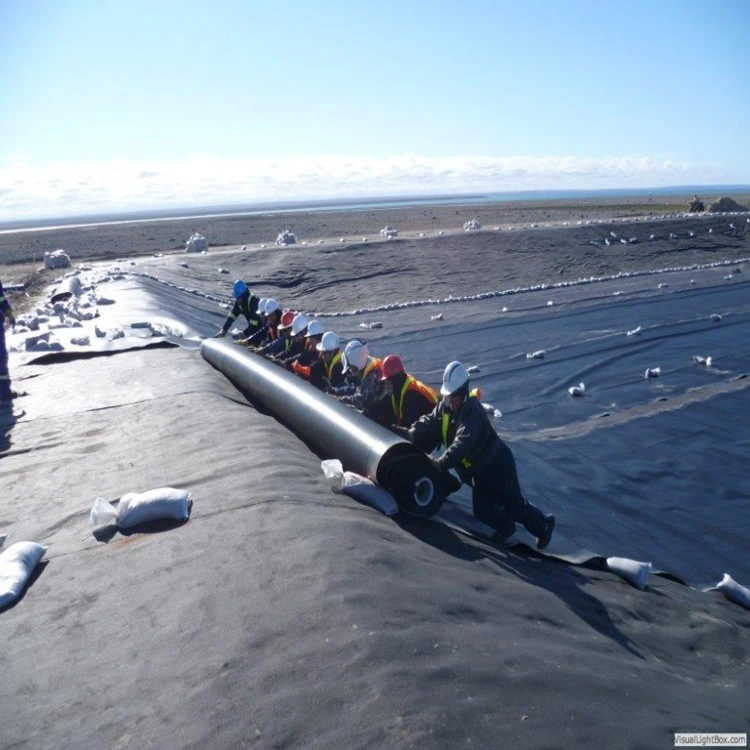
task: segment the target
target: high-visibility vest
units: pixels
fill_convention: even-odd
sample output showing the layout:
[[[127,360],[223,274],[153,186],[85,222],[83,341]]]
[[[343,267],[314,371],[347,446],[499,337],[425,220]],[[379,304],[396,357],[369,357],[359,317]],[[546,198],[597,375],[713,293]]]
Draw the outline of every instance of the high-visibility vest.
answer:
[[[404,399],[409,390],[413,390],[418,392],[434,405],[438,403],[439,396],[436,390],[419,381],[411,375],[407,375],[401,390],[399,398],[397,403],[395,394],[391,394],[391,400],[393,411],[396,417],[397,424],[402,425]],[[445,429],[447,432],[447,424]]]
[[[335,353],[330,362],[327,366],[326,371],[326,376],[330,382],[334,366],[341,360],[342,354],[341,349],[338,349]]]
[[[445,447],[448,448],[448,430],[450,419],[450,413],[446,409],[442,416],[442,437]],[[469,398],[480,398],[481,394],[480,390],[476,388],[469,393]],[[465,457],[461,459],[461,463],[464,467],[469,468],[471,467],[471,462]]]
[[[238,299],[227,317],[230,324],[239,316],[234,311],[234,309],[238,309],[242,315],[246,317],[249,325],[258,325],[259,320],[251,311],[252,302],[255,298],[251,291],[246,298],[243,305]]]
[[[370,357],[364,369],[362,376],[363,381],[371,371],[376,368],[376,367],[382,371],[382,364],[381,360],[373,357]]]

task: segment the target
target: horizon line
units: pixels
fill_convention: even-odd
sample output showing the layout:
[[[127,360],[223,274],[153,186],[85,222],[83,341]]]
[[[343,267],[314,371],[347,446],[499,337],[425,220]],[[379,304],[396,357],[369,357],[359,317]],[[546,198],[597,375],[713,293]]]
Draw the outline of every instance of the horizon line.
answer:
[[[389,195],[356,195],[341,197],[190,204],[157,208],[138,208],[109,211],[92,211],[85,213],[42,215],[31,218],[0,221],[0,233],[5,234],[21,231],[48,230],[106,224],[142,223],[152,221],[171,221],[252,215],[302,212],[306,210],[331,211],[361,208],[379,208],[438,203],[449,205],[453,202],[464,203],[473,199],[486,203],[527,200],[561,200],[572,197],[607,197],[666,196],[717,190],[734,193],[750,193],[750,184],[734,184],[689,184],[642,188],[598,188],[534,189],[499,191],[480,191],[441,193],[405,193]]]

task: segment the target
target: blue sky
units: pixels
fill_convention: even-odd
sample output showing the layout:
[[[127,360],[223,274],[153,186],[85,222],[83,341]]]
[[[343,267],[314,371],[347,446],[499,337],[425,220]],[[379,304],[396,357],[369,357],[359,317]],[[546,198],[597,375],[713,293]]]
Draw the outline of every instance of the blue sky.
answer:
[[[749,0],[528,0],[328,2],[140,0],[0,0],[0,219],[172,206],[333,197],[537,189],[649,187],[683,184],[750,184],[750,85],[747,79]]]

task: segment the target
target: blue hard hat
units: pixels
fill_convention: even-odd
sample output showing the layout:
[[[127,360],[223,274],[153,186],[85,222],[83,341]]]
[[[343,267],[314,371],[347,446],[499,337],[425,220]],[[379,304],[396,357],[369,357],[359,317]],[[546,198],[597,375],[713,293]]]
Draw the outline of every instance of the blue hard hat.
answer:
[[[234,282],[233,289],[233,294],[234,298],[238,298],[248,291],[248,286],[243,280],[239,279]]]

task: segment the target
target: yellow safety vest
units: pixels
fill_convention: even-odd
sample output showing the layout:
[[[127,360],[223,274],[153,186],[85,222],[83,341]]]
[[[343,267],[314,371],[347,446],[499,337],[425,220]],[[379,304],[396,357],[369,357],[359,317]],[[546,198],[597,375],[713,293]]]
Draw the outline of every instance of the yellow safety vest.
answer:
[[[410,389],[419,392],[428,400],[435,404],[439,401],[439,395],[435,390],[419,381],[411,375],[407,375],[404,384],[403,384],[398,402],[396,400],[395,394],[391,394],[391,401],[393,410],[397,420],[397,424],[401,425],[403,416],[403,405],[406,394]]]
[[[338,348],[327,367],[326,376],[330,382],[332,374],[333,369],[336,364],[341,360],[342,355],[342,351]]]
[[[450,413],[446,409],[442,416],[442,437],[445,447],[448,448],[448,430],[450,419]],[[480,398],[480,390],[477,388],[468,393],[470,398]],[[471,467],[471,462],[466,458],[462,458],[461,463],[464,467],[469,468]]]

